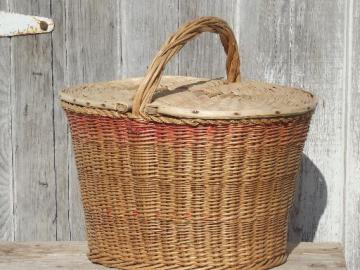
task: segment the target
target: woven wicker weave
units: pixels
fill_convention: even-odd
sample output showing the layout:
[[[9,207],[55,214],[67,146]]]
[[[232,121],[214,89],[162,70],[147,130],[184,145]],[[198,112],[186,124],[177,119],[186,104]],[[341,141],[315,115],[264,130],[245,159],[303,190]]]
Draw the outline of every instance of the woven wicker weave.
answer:
[[[293,201],[295,181],[311,116],[316,104],[315,98],[310,94],[300,90],[252,82],[240,82],[240,66],[238,50],[232,31],[224,21],[213,17],[203,17],[184,25],[161,48],[144,78],[87,85],[68,89],[62,93],[62,105],[66,111],[71,128],[85,214],[91,261],[119,269],[223,269],[268,269],[286,261],[288,213]],[[219,33],[227,55],[227,81],[179,77],[166,77],[159,86],[163,68],[173,55],[182,48],[187,41],[204,31]],[[215,105],[214,102],[229,100],[229,106]]]

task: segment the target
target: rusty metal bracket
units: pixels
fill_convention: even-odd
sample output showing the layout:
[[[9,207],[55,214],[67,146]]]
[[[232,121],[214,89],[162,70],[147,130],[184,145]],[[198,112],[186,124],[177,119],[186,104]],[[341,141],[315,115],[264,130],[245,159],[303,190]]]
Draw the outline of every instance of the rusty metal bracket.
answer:
[[[0,37],[8,37],[22,35],[26,35],[46,33],[53,31],[54,27],[54,23],[52,19],[47,18],[43,17],[12,13],[7,12],[3,11],[0,11]]]

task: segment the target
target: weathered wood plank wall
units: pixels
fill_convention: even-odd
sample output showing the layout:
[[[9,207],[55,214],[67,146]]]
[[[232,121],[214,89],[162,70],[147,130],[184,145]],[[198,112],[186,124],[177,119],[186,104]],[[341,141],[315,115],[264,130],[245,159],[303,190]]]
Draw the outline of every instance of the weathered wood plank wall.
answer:
[[[68,179],[69,173],[69,164],[71,156],[68,151],[69,147],[68,132],[67,123],[62,110],[58,101],[58,94],[61,88],[68,83],[67,57],[66,48],[67,44],[66,23],[66,5],[65,1],[51,0],[52,13],[51,15],[56,23],[56,30],[52,34],[52,70],[53,74],[52,81],[52,86],[54,110],[53,112],[54,116],[54,141],[53,150],[55,167],[56,199],[56,238],[62,240],[70,240],[70,236],[69,207],[69,183]]]
[[[52,86],[51,35],[34,35],[32,36],[24,36],[11,40],[12,82],[11,90],[12,100],[12,132],[14,199],[14,205],[15,239],[28,240],[35,238],[44,240],[49,239],[56,239],[56,198],[55,193],[56,189],[54,168],[53,123],[53,95]],[[30,1],[17,0],[12,2],[11,8],[21,13],[29,14],[38,13],[48,17],[51,16],[51,9],[50,2],[46,0],[38,1],[36,5]]]
[[[347,96],[347,116],[346,158],[347,169],[344,181],[346,187],[344,196],[345,206],[345,212],[344,243],[346,251],[346,256],[349,269],[360,269],[360,1],[350,1],[348,11],[347,41],[348,45],[347,52],[347,81],[344,83]]]
[[[14,223],[13,208],[14,204],[13,197],[13,177],[12,154],[12,143],[11,126],[12,122],[11,101],[11,72],[12,68],[11,61],[11,44],[9,39],[0,39],[0,116],[0,239],[6,240],[10,240],[14,239]],[[0,10],[9,10],[11,6],[6,2],[0,2]]]
[[[0,9],[51,17],[55,19],[56,27],[52,34],[0,39],[0,240],[80,240],[85,238],[83,215],[68,128],[57,98],[60,89],[73,84],[143,75],[150,60],[167,36],[183,22],[201,15],[214,15],[226,19],[234,29],[241,49],[242,73],[246,79],[255,79],[307,88],[319,96],[320,100],[305,149],[298,190],[290,228],[290,240],[339,241],[345,245],[347,260],[351,270],[358,269],[360,265],[360,215],[359,211],[360,133],[359,87],[360,41],[359,28],[360,4],[353,0],[290,0],[265,1],[261,0],[151,0],[105,0],[0,0]],[[200,38],[189,43],[168,65],[165,73],[212,77],[224,76],[225,57],[217,35],[203,34]]]

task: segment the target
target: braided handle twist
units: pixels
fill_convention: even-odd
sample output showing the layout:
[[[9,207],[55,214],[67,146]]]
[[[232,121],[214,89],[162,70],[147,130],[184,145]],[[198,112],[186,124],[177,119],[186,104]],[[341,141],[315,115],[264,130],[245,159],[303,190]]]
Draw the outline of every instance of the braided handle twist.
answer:
[[[163,45],[148,68],[147,72],[136,93],[133,101],[132,110],[133,115],[137,117],[147,118],[145,110],[146,105],[151,102],[151,100],[160,82],[163,71],[165,66],[174,55],[183,48],[187,41],[189,41],[203,32],[210,32],[219,34],[222,44],[227,55],[226,66],[227,82],[233,82],[240,81],[240,58],[237,43],[233,32],[227,23],[222,19],[215,17],[200,17],[181,26]]]

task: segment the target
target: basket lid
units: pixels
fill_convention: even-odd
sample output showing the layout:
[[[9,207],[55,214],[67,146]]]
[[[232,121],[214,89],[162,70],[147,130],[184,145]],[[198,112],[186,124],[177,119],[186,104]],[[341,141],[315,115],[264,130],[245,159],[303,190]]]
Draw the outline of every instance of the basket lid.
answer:
[[[316,105],[316,98],[310,93],[300,89],[293,88],[253,81],[246,81],[231,83],[227,83],[223,80],[212,80],[201,78],[174,76],[163,76],[151,103],[146,106],[145,113],[152,115],[164,115],[182,118],[217,119],[234,119],[254,117],[267,117],[300,114],[313,110]],[[132,78],[123,80],[82,85],[64,90],[61,94],[61,99],[66,102],[86,107],[113,110],[124,113],[131,111],[135,94],[144,78]]]
[[[309,92],[299,89],[260,82],[240,80],[240,59],[236,40],[232,31],[226,22],[216,17],[203,17],[188,23],[183,26],[165,42],[149,67],[145,77],[82,85],[64,90],[61,94],[61,99],[66,102],[81,106],[124,113],[130,112],[135,117],[151,120],[157,117],[173,117],[179,119],[233,119],[267,117],[274,117],[301,114],[314,110],[316,106],[316,98]],[[185,44],[189,40],[203,32],[213,32],[219,34],[227,57],[226,64],[227,80],[216,79],[214,80],[201,78],[173,76],[162,76],[162,72],[168,62]]]

